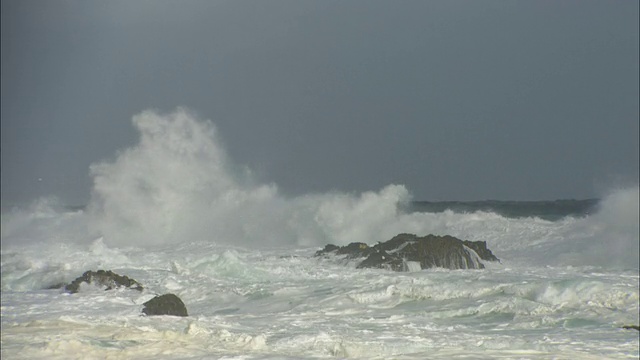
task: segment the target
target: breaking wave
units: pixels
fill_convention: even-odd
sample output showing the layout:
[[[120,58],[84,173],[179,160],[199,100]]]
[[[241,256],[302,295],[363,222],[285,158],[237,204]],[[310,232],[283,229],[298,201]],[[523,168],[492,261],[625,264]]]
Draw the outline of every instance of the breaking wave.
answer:
[[[109,247],[150,247],[202,242],[230,245],[248,248],[301,247],[319,246],[329,243],[343,245],[353,242],[373,243],[387,240],[399,233],[450,235],[473,241],[484,240],[499,258],[540,265],[555,264],[609,266],[638,269],[638,186],[614,191],[602,199],[596,212],[584,217],[566,217],[553,221],[532,217],[511,218],[484,211],[458,213],[448,210],[436,213],[405,212],[412,199],[404,185],[389,185],[379,190],[355,194],[334,192],[291,197],[281,196],[275,184],[261,184],[251,177],[251,170],[232,163],[218,139],[218,132],[213,122],[199,120],[184,108],[168,114],[146,111],[133,117],[133,124],[140,134],[139,143],[118,153],[113,160],[94,163],[89,170],[94,183],[90,202],[86,209],[67,210],[50,199],[41,199],[25,210],[16,209],[2,214],[2,249],[25,244],[61,243],[92,244],[98,237]]]

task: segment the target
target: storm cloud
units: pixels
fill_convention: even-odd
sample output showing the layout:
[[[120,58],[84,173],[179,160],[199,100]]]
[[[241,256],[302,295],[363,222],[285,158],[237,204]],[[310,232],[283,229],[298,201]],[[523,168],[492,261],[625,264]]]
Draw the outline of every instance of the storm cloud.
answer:
[[[404,184],[416,199],[441,200],[512,199],[525,200],[598,197],[609,188],[638,183],[639,142],[638,1],[245,1],[2,1],[1,125],[2,207],[54,194],[69,204],[86,204],[91,189],[90,164],[115,158],[119,150],[134,145],[138,135],[130,119],[148,108],[168,113],[182,106],[215,123],[219,137],[233,163],[249,168],[260,182],[276,184],[281,193],[291,195],[332,191],[359,192],[380,189],[389,184]]]

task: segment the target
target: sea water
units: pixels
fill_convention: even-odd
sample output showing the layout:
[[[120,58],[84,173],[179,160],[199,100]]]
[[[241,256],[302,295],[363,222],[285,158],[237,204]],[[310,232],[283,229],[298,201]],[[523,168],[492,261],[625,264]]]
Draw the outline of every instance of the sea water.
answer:
[[[2,211],[2,245],[1,354],[3,359],[158,359],[308,359],[331,358],[388,359],[627,359],[639,358],[638,331],[621,329],[623,325],[639,325],[638,186],[616,189],[581,210],[558,214],[557,203],[535,204],[536,211],[514,213],[484,204],[465,204],[464,208],[423,209],[411,199],[409,190],[398,184],[359,194],[332,193],[287,197],[279,194],[276,184],[258,184],[249,171],[232,163],[219,144],[214,124],[196,119],[183,109],[167,115],[145,112],[133,118],[141,136],[138,144],[117,154],[113,160],[91,165],[94,188],[88,206],[70,209],[52,198],[37,199],[30,206]],[[452,235],[465,240],[484,241],[501,261],[482,270],[414,269],[400,273],[377,269],[356,269],[357,263],[340,257],[318,258],[312,255],[327,243],[342,245],[357,241],[374,244],[400,233]],[[140,292],[123,288],[109,291],[85,285],[78,294],[68,294],[53,285],[70,282],[86,270],[108,269],[139,281],[146,289]],[[189,317],[141,316],[142,304],[158,294],[176,293],[187,306]],[[538,213],[547,205],[549,216]]]

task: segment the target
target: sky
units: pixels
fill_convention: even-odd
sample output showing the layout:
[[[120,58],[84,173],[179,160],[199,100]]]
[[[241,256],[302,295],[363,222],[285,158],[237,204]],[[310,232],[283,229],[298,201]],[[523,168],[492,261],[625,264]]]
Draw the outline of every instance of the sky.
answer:
[[[139,140],[130,119],[148,108],[167,113],[183,106],[214,123],[231,160],[251,169],[261,183],[274,183],[285,196],[334,191],[354,193],[377,190],[389,184],[404,184],[416,200],[542,200],[601,197],[609,188],[637,184],[639,160],[639,10],[637,1],[543,1],[444,0],[394,1],[279,1],[135,1],[1,0],[1,194],[3,207],[55,194],[67,204],[80,205],[88,201],[92,184],[88,166],[116,155]]]

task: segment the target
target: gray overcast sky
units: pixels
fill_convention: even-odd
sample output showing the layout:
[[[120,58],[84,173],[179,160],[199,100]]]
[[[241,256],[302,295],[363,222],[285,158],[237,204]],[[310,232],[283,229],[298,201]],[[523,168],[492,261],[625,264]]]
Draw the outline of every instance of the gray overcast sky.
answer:
[[[136,143],[137,135],[130,117],[150,107],[169,112],[182,105],[215,122],[231,159],[255,170],[261,182],[273,182],[287,195],[334,190],[353,192],[378,189],[390,183],[406,184],[416,199],[439,200],[597,198],[609,186],[638,183],[639,141],[639,1],[453,1],[300,1],[57,1],[1,0],[1,181],[3,206],[54,193],[70,204],[86,203],[91,188],[88,166]]]

